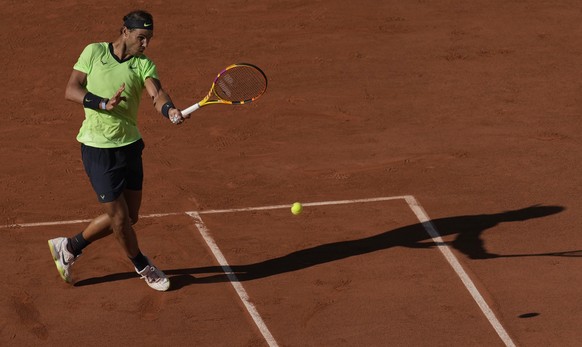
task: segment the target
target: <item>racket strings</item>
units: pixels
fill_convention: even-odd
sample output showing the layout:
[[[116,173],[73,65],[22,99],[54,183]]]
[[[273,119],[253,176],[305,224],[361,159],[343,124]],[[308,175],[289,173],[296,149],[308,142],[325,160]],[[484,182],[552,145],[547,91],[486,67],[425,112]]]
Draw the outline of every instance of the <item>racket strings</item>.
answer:
[[[224,100],[234,102],[243,102],[252,100],[263,94],[266,89],[267,81],[263,73],[254,67],[250,66],[240,65],[229,69],[220,74],[216,79],[214,89],[217,96]]]

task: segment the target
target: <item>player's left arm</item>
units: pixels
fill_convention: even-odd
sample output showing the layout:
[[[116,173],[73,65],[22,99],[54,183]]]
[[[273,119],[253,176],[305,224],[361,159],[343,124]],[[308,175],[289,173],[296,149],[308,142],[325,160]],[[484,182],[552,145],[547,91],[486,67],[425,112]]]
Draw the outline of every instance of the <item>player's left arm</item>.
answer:
[[[174,124],[178,124],[182,123],[185,118],[179,109],[175,107],[168,93],[163,89],[160,81],[155,78],[150,77],[145,80],[145,87],[148,93],[152,99],[155,109],[163,115],[171,120]]]

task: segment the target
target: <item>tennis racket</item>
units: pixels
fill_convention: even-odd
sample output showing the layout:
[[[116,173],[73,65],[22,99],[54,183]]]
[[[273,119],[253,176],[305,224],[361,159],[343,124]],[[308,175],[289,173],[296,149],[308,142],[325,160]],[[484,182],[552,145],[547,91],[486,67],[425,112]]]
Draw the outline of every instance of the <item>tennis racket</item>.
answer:
[[[213,82],[209,92],[201,101],[181,111],[184,117],[204,106],[214,104],[224,104],[235,105],[249,103],[255,100],[265,93],[267,86],[267,77],[261,69],[251,64],[243,63],[237,63],[229,66],[219,73]]]

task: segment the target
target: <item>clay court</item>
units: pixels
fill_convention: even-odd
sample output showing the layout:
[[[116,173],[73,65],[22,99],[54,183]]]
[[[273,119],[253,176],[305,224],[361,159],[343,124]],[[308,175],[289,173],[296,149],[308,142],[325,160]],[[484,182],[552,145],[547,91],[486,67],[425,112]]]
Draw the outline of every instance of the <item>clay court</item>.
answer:
[[[582,14],[579,2],[566,0],[474,1],[259,1],[133,1],[92,4],[69,1],[3,1],[0,27],[3,104],[0,120],[0,247],[5,276],[0,285],[0,345],[177,346],[579,346],[582,341],[582,273],[581,192]],[[185,108],[203,98],[217,72],[236,61],[258,64],[269,77],[268,92],[255,103],[241,106],[207,106],[177,127],[157,113],[144,95],[140,110],[140,128],[146,144],[144,198],[137,230],[141,247],[172,280],[170,292],[156,292],[143,283],[113,237],[98,241],[86,249],[74,268],[74,286],[61,281],[46,244],[49,238],[74,235],[102,211],[84,172],[76,136],[83,119],[82,106],[64,100],[66,82],[82,49],[90,43],[116,39],[125,13],[138,8],[152,12],[156,23],[155,35],[146,53],[157,65],[161,81],[178,107]],[[304,203],[304,212],[296,217],[288,210],[295,200]]]

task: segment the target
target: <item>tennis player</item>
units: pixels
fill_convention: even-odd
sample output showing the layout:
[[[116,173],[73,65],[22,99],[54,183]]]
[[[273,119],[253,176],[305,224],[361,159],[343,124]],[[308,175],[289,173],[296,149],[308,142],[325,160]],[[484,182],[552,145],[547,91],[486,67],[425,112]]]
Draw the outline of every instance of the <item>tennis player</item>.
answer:
[[[144,88],[152,99],[155,109],[175,124],[181,124],[184,120],[181,111],[174,106],[170,97],[162,88],[155,65],[144,53],[153,36],[154,22],[151,14],[144,11],[134,11],[124,16],[120,34],[115,41],[90,44],[84,49],[74,67],[66,88],[65,99],[84,105],[85,117],[77,137],[80,143],[84,167],[99,201],[106,212],[92,220],[82,232],[69,238],[59,237],[47,241],[60,276],[67,282],[71,283],[71,266],[89,244],[112,233],[134,265],[135,270],[150,287],[159,291],[167,291],[171,281],[140,250],[135,232],[132,226],[137,223],[142,197],[143,168],[142,161],[143,140],[137,126],[137,113]]]

